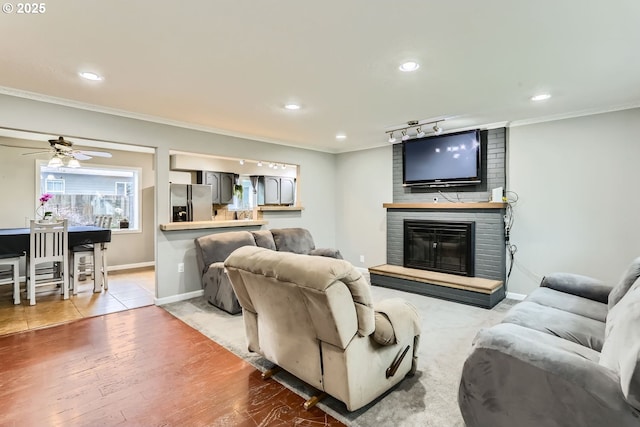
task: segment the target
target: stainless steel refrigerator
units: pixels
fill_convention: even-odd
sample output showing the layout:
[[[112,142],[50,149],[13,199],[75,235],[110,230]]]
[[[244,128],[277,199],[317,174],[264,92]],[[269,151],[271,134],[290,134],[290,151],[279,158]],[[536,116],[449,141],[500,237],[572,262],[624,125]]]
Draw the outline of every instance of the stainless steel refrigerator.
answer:
[[[171,210],[173,222],[193,221],[210,221],[212,218],[212,189],[211,185],[195,184],[177,184],[171,183],[170,188]]]

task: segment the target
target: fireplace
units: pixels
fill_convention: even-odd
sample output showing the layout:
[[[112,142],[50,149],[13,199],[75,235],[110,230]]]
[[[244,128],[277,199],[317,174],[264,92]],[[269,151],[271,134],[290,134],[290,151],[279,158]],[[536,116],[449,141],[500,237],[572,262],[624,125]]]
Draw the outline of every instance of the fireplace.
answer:
[[[427,220],[410,220],[404,219],[404,267],[468,276],[474,277],[475,243],[475,222],[451,222]]]

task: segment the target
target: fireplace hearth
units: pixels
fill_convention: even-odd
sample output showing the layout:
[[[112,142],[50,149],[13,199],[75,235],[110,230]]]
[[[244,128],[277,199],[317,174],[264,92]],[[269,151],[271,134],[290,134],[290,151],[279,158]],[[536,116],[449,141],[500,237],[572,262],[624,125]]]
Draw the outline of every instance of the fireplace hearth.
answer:
[[[475,268],[475,222],[471,221],[456,222],[425,220],[408,220],[404,219],[404,266],[406,267],[473,277]]]

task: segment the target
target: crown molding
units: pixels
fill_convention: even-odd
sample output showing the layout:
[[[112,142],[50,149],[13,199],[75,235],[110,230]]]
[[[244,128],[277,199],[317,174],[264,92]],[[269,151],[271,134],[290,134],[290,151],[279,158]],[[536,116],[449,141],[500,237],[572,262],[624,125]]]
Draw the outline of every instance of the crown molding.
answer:
[[[577,111],[527,119],[510,121],[508,127],[516,127],[554,121],[582,117],[587,116],[607,113],[632,109],[640,107],[640,101],[626,104],[622,104],[605,108],[598,108],[579,110]]]
[[[330,150],[304,146],[288,143],[278,140],[240,133],[191,123],[168,119],[156,116],[132,112],[124,110],[96,105],[73,100],[46,95],[3,86],[0,86],[0,94],[27,99],[44,103],[53,104],[83,110],[154,123],[208,133],[261,142],[294,148],[331,154],[335,154],[336,150]]]

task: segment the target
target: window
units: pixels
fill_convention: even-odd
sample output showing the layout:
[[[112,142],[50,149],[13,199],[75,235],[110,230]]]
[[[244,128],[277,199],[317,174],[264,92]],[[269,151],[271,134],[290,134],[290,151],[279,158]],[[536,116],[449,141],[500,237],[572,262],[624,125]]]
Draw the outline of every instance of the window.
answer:
[[[47,202],[46,210],[52,211],[54,215],[69,219],[69,225],[93,225],[97,216],[108,216],[112,218],[111,225],[112,229],[126,228],[133,230],[141,229],[140,218],[140,200],[139,179],[141,172],[136,168],[108,167],[109,166],[70,168],[49,168],[46,162],[39,162],[39,171],[38,175],[40,194],[49,193],[54,196]],[[123,227],[119,227],[122,220]],[[128,220],[128,227],[124,226]]]
[[[118,195],[123,195],[125,196],[131,194],[132,190],[132,187],[131,182],[116,182],[115,185],[115,194]]]
[[[64,194],[65,190],[65,183],[64,179],[47,178],[45,182],[45,186],[47,194],[48,193],[53,193]]]
[[[241,197],[239,191],[234,191],[233,203],[228,205],[228,210],[243,210],[252,209],[254,206],[253,188],[249,177],[245,176],[241,176],[238,180],[238,185],[242,186],[242,190]]]

